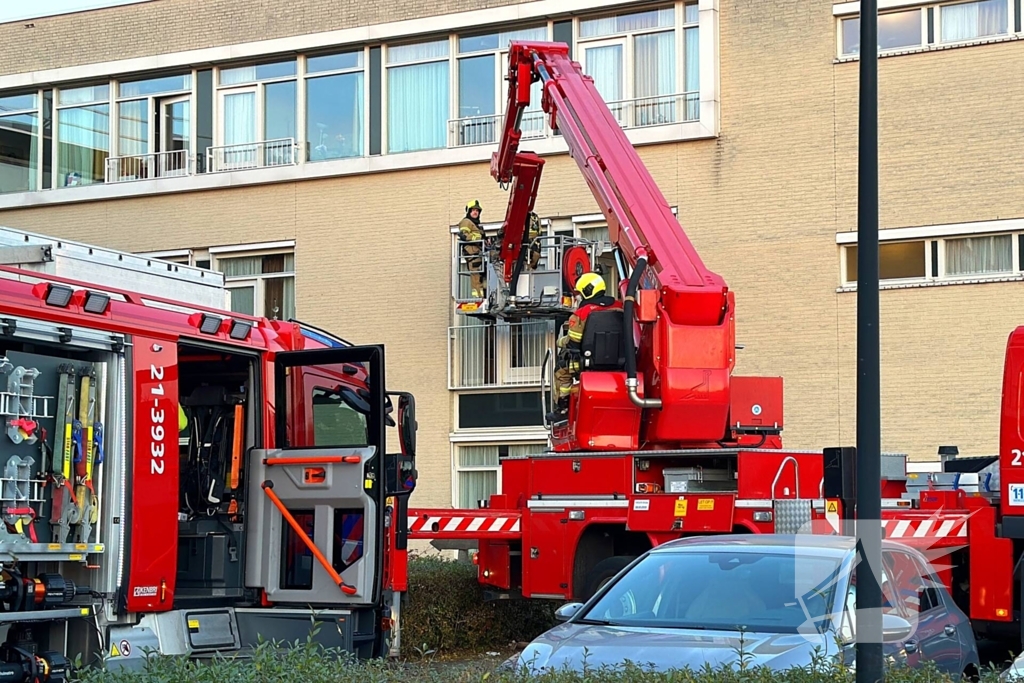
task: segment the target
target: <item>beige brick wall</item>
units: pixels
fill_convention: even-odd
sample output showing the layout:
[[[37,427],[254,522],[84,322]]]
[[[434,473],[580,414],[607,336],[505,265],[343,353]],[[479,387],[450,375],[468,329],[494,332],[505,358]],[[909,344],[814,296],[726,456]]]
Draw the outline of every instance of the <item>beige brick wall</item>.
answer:
[[[721,136],[717,140],[644,147],[639,151],[707,264],[722,275],[738,295],[739,373],[782,375],[786,383],[786,445],[799,449],[853,443],[855,438],[855,293],[837,294],[839,258],[834,233],[856,227],[857,63],[834,64],[834,22],[828,0],[770,3],[721,0]],[[446,329],[449,323],[449,225],[459,220],[465,200],[478,197],[486,206],[485,220],[500,220],[506,199],[482,163],[454,167],[0,213],[0,223],[137,250],[296,238],[298,315],[355,340],[387,344],[389,386],[413,390],[419,397],[422,484],[415,505],[447,505],[450,500],[449,428],[452,402],[446,387]],[[1024,45],[1016,42],[881,59],[882,228],[1023,216],[1020,175],[1010,142],[1021,136]],[[939,444],[957,444],[966,455],[995,452],[1003,344],[1024,311],[1019,282],[882,291],[883,447],[930,459]],[[596,207],[573,162],[565,156],[548,160],[537,211],[551,217],[595,212]],[[199,4],[160,0],[146,11],[180,5],[196,12]]]
[[[144,3],[35,19],[30,21],[0,24],[0,75],[116,60],[335,30],[514,4],[516,0],[403,0],[399,2],[343,0],[152,0]]]

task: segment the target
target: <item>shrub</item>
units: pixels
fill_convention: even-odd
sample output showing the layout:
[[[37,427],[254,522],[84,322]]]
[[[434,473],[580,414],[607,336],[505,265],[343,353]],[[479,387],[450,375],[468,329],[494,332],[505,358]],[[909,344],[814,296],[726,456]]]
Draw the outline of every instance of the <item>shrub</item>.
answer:
[[[414,652],[414,648],[450,653],[480,652],[508,648],[512,643],[530,641],[555,624],[554,611],[561,603],[544,600],[502,600],[485,602],[483,589],[478,582],[476,566],[433,556],[420,556],[410,559],[408,593],[402,616],[402,649],[406,654]]]

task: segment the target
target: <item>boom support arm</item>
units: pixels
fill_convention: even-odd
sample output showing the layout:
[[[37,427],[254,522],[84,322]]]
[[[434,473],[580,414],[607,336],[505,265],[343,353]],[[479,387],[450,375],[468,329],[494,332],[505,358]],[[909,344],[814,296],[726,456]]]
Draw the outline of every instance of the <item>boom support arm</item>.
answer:
[[[626,385],[632,404],[649,411],[641,429],[643,442],[697,445],[721,441],[729,431],[730,379],[735,360],[733,296],[722,277],[707,268],[673,214],[671,208],[590,78],[569,57],[567,45],[560,43],[512,41],[509,48],[508,97],[503,134],[490,166],[493,179],[511,188],[502,249],[507,283],[521,248],[526,212],[535,202],[541,161],[535,154],[519,152],[522,116],[530,103],[532,82],[543,81],[542,107],[552,129],[559,130],[607,222],[609,235],[631,271],[626,299],[627,375]],[[645,400],[636,395],[638,370],[643,373]]]

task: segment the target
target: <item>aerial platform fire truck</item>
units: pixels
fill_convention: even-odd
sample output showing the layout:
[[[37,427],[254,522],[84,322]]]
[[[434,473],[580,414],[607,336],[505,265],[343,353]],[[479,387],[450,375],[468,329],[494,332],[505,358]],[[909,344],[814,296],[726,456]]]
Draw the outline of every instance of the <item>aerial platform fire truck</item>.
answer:
[[[415,409],[412,395],[386,390],[383,346],[356,346],[307,324],[229,312],[223,277],[220,273],[0,227],[0,551],[0,623],[7,635],[0,649],[0,681],[65,680],[72,660],[112,667],[140,667],[148,652],[203,657],[219,652],[245,652],[259,640],[305,640],[313,620],[322,624],[316,638],[364,657],[382,656],[397,646],[399,602],[406,585],[406,500],[415,486]],[[396,427],[401,453],[386,452],[387,427]]]
[[[608,224],[623,307],[590,312],[577,359],[581,368],[571,394],[567,418],[551,425],[549,451],[501,460],[502,493],[491,496],[476,509],[416,509],[409,512],[410,538],[475,543],[479,579],[492,596],[579,600],[589,597],[641,552],[682,535],[724,533],[841,533],[855,501],[855,449],[784,450],[782,378],[735,376],[735,298],[722,278],[705,266],[619,124],[563,43],[512,42],[509,51],[509,92],[502,139],[490,165],[493,178],[512,191],[498,241],[487,249],[488,297],[460,308],[460,312],[496,320],[568,316],[572,302],[542,300],[523,259],[532,242],[524,235],[545,159],[519,149],[521,121],[535,81],[543,81],[542,107],[550,126],[561,134]],[[940,576],[981,633],[998,636],[1019,634],[1021,590],[1014,583],[1024,544],[1024,422],[1020,417],[1024,370],[1024,327],[1012,333],[1007,353],[1000,457],[944,458],[941,473],[908,474],[905,455],[883,456],[884,535],[928,552]],[[544,278],[556,277],[563,297],[594,261],[594,244],[572,244],[587,253],[549,261],[535,272]],[[659,115],[672,116],[675,99],[667,99]]]

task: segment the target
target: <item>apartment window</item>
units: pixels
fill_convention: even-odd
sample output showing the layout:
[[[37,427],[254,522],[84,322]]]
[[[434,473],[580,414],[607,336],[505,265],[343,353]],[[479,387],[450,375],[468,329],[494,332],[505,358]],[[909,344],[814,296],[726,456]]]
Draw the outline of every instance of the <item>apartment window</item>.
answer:
[[[1009,234],[958,238],[944,240],[944,273],[949,276],[1008,273],[1013,272],[1013,236]]]
[[[388,47],[386,59],[387,69],[387,148],[389,153],[394,153],[443,148],[445,144],[449,105],[449,40],[443,39],[437,41]]]
[[[975,39],[1008,33],[1008,9],[1007,0],[977,0],[972,2],[943,5],[939,7],[939,33],[942,42],[954,42]]]
[[[214,268],[224,274],[226,285],[230,292],[231,311],[275,319],[287,320],[295,317],[294,272],[294,254],[289,252],[275,253],[257,253],[216,256]]]
[[[219,136],[222,146],[214,149],[210,164],[213,171],[291,164],[296,163],[295,150],[297,104],[296,59],[286,61],[221,69],[219,75],[218,103],[219,107]]]
[[[593,77],[598,91],[620,123],[627,126],[655,125],[699,118],[699,64],[698,7],[695,2],[683,5],[682,32],[676,30],[676,10],[673,6],[607,17],[581,20],[579,34],[580,57],[584,71]],[[682,70],[676,67],[682,54]]]
[[[64,187],[104,183],[106,161],[109,155],[110,141],[110,121],[109,84],[59,90],[57,97],[57,187]]]
[[[364,54],[362,50],[343,53],[308,57],[306,61],[306,120],[307,160],[318,161],[362,156],[364,152]]]
[[[450,144],[456,146],[497,142],[507,95],[505,80],[508,64],[508,45],[513,40],[545,41],[549,39],[546,25],[529,28],[478,35],[459,36],[458,43],[457,74],[458,84],[458,119],[452,122],[449,130],[451,137]],[[544,117],[541,107],[542,82],[536,81],[531,87],[531,102],[523,117],[521,129],[526,137],[544,135]]]
[[[38,187],[38,177],[40,146],[39,126],[39,105],[37,92],[21,95],[12,95],[0,97],[0,193],[35,191]]]
[[[480,500],[487,500],[492,494],[500,493],[499,475],[501,458],[512,456],[522,456],[545,452],[546,443],[523,443],[521,444],[506,444],[456,445],[456,478],[457,500],[455,504],[460,508],[476,508]]]
[[[904,49],[921,46],[924,42],[923,25],[924,10],[920,8],[900,11],[880,13],[878,17],[878,47],[880,51]],[[859,55],[860,39],[860,17],[842,19],[843,55]]]
[[[926,240],[902,242],[886,242],[879,244],[879,280],[894,280],[920,278],[926,277]],[[857,282],[857,272],[858,250],[857,245],[853,245],[845,247],[846,268],[846,282],[851,283]]]
[[[544,398],[540,390],[530,391],[460,394],[458,398],[458,429],[476,429],[522,427],[543,427],[543,417],[546,412]]]
[[[192,105],[191,98],[192,74],[180,74],[118,83],[116,156],[110,163],[110,172],[107,177],[108,182],[183,175],[188,175],[191,147],[191,131]]]

